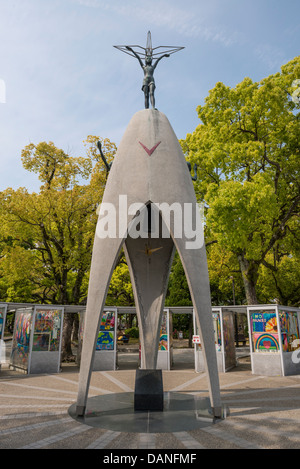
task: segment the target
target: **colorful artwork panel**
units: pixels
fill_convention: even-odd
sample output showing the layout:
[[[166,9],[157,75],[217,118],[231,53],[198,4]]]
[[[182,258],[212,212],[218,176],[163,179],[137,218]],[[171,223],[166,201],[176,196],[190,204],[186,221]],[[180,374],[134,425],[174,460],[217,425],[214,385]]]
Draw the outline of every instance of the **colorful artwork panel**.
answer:
[[[295,350],[294,342],[299,338],[299,330],[298,317],[297,312],[280,311],[279,313],[281,332],[282,348],[284,352],[290,352]]]
[[[261,351],[265,352],[268,351],[272,352],[273,351],[278,352],[280,348],[279,345],[279,338],[278,334],[272,334],[262,333],[264,334],[258,333],[254,333],[253,335],[254,349],[256,351]]]
[[[36,332],[33,337],[33,343],[32,350],[35,351],[49,351],[50,339],[50,333],[40,333],[36,334]]]
[[[213,318],[214,334],[216,349],[217,351],[221,351],[222,342],[221,335],[221,334],[220,313],[213,313],[212,316]]]
[[[167,334],[162,334],[160,335],[159,344],[159,350],[163,351],[167,351],[168,349],[168,339]]]
[[[59,349],[62,321],[62,312],[59,310],[46,310],[42,309],[36,311],[35,319],[34,332],[34,338],[37,340],[33,342],[33,351],[58,351]]]
[[[262,310],[258,310],[251,313],[250,320],[251,323],[252,339],[253,352],[278,352],[280,349],[279,344],[279,340],[278,327],[276,313],[274,310],[266,311]]]
[[[160,331],[159,345],[158,349],[161,351],[168,351],[168,341],[167,322],[167,314],[165,311],[162,316],[162,319]]]
[[[100,328],[96,344],[96,350],[114,350],[114,346],[115,340],[114,342],[115,316],[115,311],[104,311],[101,319]]]
[[[0,339],[2,338],[2,334],[4,334],[4,323],[5,309],[4,307],[0,307]]]
[[[15,317],[14,333],[13,337],[12,346],[11,358],[10,363],[15,366],[27,370],[28,366],[29,348],[31,326],[32,316],[32,312],[17,311]]]
[[[299,325],[297,312],[285,311],[279,310],[279,314],[280,330],[279,328],[275,311],[265,311],[264,310],[251,312],[250,318],[252,333],[252,342],[254,351],[280,351],[280,342],[283,352],[290,352],[294,350],[293,346],[293,342],[299,338]],[[281,338],[278,337],[281,330]]]
[[[112,331],[100,331],[98,335],[96,346],[96,350],[113,350],[114,348],[114,332]]]
[[[267,311],[259,311],[251,313],[251,325],[252,331],[253,333],[257,332],[261,332],[276,333],[278,332],[277,320],[275,311],[265,312]]]
[[[104,312],[102,316],[100,327],[100,329],[101,331],[106,330],[113,331],[115,327],[115,313],[114,311],[110,311],[108,312]]]

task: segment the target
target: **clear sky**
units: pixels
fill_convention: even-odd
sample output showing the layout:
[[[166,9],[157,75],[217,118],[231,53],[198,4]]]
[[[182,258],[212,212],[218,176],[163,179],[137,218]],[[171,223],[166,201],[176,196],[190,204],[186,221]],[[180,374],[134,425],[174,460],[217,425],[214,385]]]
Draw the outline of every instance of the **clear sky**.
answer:
[[[133,114],[145,107],[141,89],[143,74],[137,60],[115,49],[113,45],[146,45],[147,31],[151,31],[153,47],[162,45],[185,46],[184,50],[161,60],[155,72],[156,88],[156,107],[167,116],[178,138],[185,138],[199,123],[196,108],[219,80],[232,88],[247,76],[256,81],[279,71],[281,66],[300,54],[300,0],[60,0],[0,0],[0,189],[26,187],[31,191],[38,191],[40,185],[37,176],[24,170],[21,163],[21,151],[26,144],[52,141],[58,147],[73,156],[84,156],[83,140],[89,135],[105,136],[118,145]]]

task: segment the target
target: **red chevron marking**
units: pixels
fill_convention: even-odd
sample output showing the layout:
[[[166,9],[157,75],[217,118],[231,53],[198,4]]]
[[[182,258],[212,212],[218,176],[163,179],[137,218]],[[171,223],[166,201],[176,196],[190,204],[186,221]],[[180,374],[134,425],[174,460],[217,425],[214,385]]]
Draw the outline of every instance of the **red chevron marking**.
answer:
[[[149,156],[151,156],[153,152],[154,152],[161,142],[161,141],[159,142],[154,146],[150,149],[147,148],[143,143],[139,141],[140,145],[142,146]]]

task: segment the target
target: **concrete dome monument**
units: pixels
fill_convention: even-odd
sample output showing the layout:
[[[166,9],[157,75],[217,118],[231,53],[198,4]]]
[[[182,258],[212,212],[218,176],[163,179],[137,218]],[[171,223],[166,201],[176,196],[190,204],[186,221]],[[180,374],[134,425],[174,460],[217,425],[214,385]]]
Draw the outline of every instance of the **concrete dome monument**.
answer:
[[[120,250],[124,249],[131,277],[140,332],[141,354],[142,358],[141,369],[156,370],[160,326],[171,265],[175,250],[179,253],[189,286],[205,359],[211,405],[215,417],[221,418],[221,404],[211,305],[209,280],[203,229],[190,171],[177,138],[166,116],[155,108],[146,108],[134,114],[130,121],[119,146],[110,170],[100,209],[93,250],[82,348],[78,395],[76,411],[77,417],[85,414],[88,390],[91,376],[96,339],[110,281]]]

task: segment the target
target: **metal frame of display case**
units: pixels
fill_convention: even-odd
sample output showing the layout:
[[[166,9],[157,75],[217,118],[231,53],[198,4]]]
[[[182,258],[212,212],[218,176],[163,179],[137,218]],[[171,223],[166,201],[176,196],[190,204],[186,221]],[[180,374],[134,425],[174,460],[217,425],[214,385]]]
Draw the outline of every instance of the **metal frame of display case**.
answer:
[[[247,312],[249,332],[249,339],[252,374],[259,374],[269,376],[283,376],[300,374],[300,357],[297,363],[293,363],[293,352],[284,351],[283,348],[282,338],[283,334],[280,318],[280,313],[283,312],[287,313],[291,312],[297,313],[298,335],[300,331],[300,309],[298,308],[279,305],[256,305],[247,307]],[[255,312],[260,313],[274,312],[275,313],[278,338],[278,350],[274,351],[255,351],[253,348],[253,336],[254,332],[251,326],[251,314]],[[268,333],[262,331],[261,335]],[[258,330],[256,334],[260,334]]]

